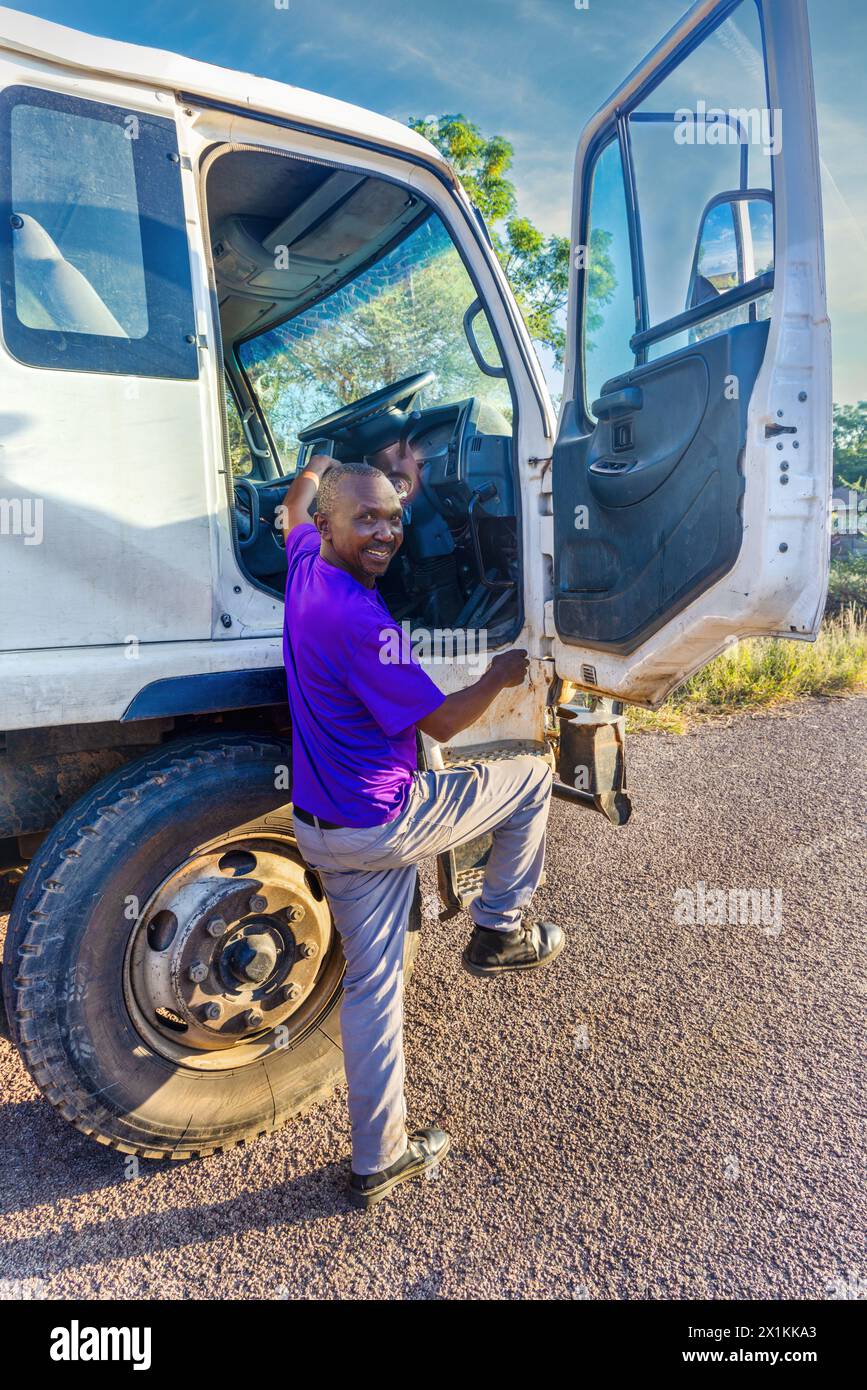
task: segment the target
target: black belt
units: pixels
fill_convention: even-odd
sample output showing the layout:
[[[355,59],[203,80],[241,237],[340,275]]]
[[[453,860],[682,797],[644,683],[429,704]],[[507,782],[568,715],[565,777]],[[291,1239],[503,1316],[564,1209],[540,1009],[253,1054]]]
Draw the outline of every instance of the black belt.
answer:
[[[320,817],[316,817],[310,813],[294,804],[293,808],[294,814],[300,820],[305,823],[321,830],[335,830],[352,828],[333,823]]]

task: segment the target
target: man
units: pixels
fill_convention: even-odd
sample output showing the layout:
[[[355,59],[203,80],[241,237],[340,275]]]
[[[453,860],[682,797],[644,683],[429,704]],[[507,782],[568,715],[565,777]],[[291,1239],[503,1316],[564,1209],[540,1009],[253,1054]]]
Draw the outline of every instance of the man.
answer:
[[[398,1184],[434,1166],[448,1152],[449,1136],[434,1127],[406,1135],[403,1040],[403,959],[405,935],[420,860],[493,831],[493,843],[481,895],[469,908],[476,927],[462,959],[472,974],[485,976],[540,967],[554,958],[564,946],[561,928],[549,923],[522,924],[522,916],[541,877],[552,776],[546,760],[533,756],[418,772],[416,728],[445,744],[480,717],[503,688],[522,684],[529,666],[525,651],[497,655],[479,681],[445,697],[404,645],[394,661],[396,626],[374,586],[403,542],[401,500],[383,473],[364,463],[336,464],[327,456],[315,456],[285,494],[284,511],[288,566],[283,649],[293,727],[293,795],[295,834],[303,857],[320,874],[346,958],[341,1028],[352,1131],[351,1201],[369,1207]],[[308,520],[315,495],[315,526]]]

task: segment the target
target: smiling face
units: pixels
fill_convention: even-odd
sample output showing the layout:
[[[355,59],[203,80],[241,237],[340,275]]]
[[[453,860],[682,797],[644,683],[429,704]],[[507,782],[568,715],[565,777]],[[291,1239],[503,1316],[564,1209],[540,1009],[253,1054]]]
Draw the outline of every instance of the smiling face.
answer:
[[[366,587],[373,588],[376,579],[385,574],[388,565],[402,544],[403,534],[401,501],[395,489],[382,473],[346,474],[340,478],[327,514],[317,512],[314,519],[322,539],[321,554],[326,561],[345,570]]]

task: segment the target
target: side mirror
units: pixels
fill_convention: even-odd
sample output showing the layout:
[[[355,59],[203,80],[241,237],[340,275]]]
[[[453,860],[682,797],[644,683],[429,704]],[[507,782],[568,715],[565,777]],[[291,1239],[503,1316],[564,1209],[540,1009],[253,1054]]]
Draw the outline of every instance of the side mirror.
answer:
[[[741,287],[773,268],[774,256],[772,195],[764,189],[728,192],[716,195],[706,207],[699,225],[685,309],[694,308],[730,290]]]

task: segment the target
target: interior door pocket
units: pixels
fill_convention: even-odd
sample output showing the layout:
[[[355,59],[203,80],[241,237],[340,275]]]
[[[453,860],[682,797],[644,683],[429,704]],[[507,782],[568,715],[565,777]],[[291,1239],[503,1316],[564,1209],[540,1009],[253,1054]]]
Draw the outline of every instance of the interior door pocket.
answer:
[[[603,411],[591,433],[582,433],[569,406],[564,412],[554,471],[555,554],[555,619],[558,632],[580,643],[627,654],[735,564],[742,541],[743,454],[748,403],[763,358],[768,322],[753,322],[715,335],[606,383],[602,398]],[[616,431],[627,422],[631,426],[632,448],[617,448],[626,436]]]

